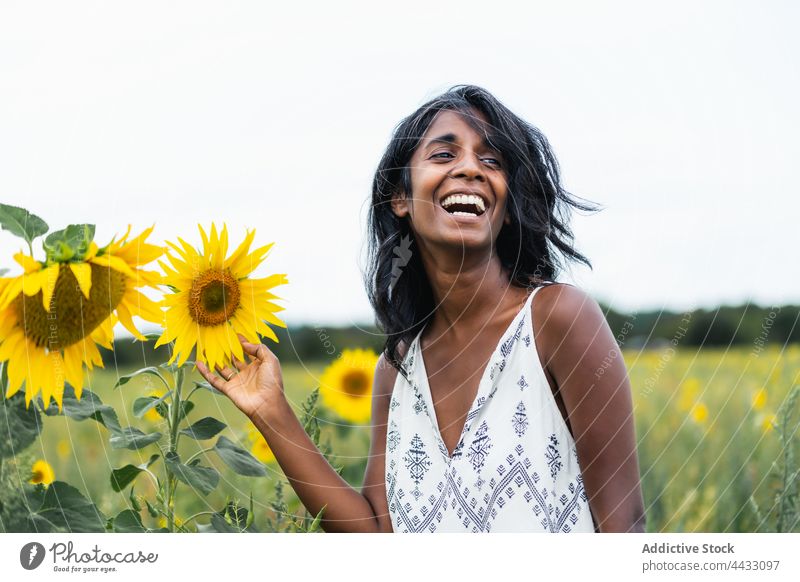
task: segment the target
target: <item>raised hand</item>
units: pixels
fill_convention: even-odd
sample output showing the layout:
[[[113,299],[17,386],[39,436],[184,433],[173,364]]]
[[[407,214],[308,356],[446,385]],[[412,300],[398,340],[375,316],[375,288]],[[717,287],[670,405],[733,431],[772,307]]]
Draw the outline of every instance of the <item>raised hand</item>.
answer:
[[[236,369],[228,367],[221,369],[217,366],[216,373],[210,371],[204,363],[197,361],[197,367],[201,374],[210,384],[228,397],[244,413],[252,419],[257,416],[268,418],[269,414],[279,409],[279,405],[285,403],[285,395],[279,359],[263,344],[254,344],[247,341],[242,335],[238,334],[239,340],[249,361],[245,363],[233,358]]]

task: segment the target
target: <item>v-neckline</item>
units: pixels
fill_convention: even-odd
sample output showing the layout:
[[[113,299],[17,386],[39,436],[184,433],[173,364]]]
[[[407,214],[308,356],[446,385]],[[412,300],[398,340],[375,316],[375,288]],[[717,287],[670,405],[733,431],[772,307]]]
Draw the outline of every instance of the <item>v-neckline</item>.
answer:
[[[490,356],[479,381],[477,393],[469,409],[459,438],[452,454],[448,450],[441,433],[430,386],[421,346],[421,336],[426,326],[418,333],[413,345],[416,356],[414,360],[414,385],[418,396],[424,399],[425,408],[429,411],[428,415],[439,443],[440,451],[447,460],[448,465],[456,458],[456,454],[463,448],[465,438],[470,429],[474,415],[485,401],[487,375],[494,365],[498,354],[509,334],[518,324],[520,316],[525,317],[530,310],[530,303],[535,293],[545,285],[540,285],[532,290],[529,294],[522,309],[518,312],[504,331]],[[420,373],[416,373],[416,362],[418,362]],[[420,383],[424,384],[424,389],[420,390]]]

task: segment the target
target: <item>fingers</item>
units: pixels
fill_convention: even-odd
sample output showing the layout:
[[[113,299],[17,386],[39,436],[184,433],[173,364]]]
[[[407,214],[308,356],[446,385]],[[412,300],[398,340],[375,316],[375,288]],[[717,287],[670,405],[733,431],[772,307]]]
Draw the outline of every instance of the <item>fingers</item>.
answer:
[[[210,372],[206,365],[203,362],[197,361],[196,366],[202,375],[210,385],[226,394],[227,382],[222,378]]]
[[[215,371],[227,381],[231,380],[238,372],[229,367],[222,369],[218,366],[215,366]]]
[[[247,366],[247,364],[241,361],[234,357],[232,359],[234,366],[238,369],[236,370],[243,371]]]
[[[245,337],[237,333],[244,351],[249,355],[264,362],[271,352],[263,343],[255,344],[248,342]]]

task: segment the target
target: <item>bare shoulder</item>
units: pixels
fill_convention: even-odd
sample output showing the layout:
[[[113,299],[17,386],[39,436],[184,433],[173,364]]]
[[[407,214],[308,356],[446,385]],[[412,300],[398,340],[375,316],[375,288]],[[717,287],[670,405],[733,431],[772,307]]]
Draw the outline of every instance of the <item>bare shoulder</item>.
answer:
[[[597,301],[585,291],[571,284],[558,283],[548,285],[538,292],[532,306],[532,315],[535,333],[541,341],[536,344],[545,352],[544,359],[549,360],[567,338],[581,338],[585,340],[596,335],[605,322],[605,317]]]

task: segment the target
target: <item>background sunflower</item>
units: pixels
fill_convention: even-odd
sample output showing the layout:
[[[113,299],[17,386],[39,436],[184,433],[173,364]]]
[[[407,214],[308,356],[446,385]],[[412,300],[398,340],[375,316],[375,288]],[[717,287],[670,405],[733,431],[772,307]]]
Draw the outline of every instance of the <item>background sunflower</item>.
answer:
[[[237,334],[242,334],[249,342],[260,343],[259,334],[278,342],[278,338],[267,323],[286,328],[286,324],[274,314],[284,309],[270,301],[280,298],[268,291],[274,287],[289,282],[285,274],[277,274],[259,279],[250,278],[250,274],[261,264],[274,242],[249,252],[256,231],[248,231],[245,239],[228,258],[228,232],[225,224],[219,234],[213,222],[209,235],[198,225],[203,245],[201,252],[178,237],[179,244],[167,243],[176,254],[167,253],[171,267],[162,261],[158,261],[166,275],[163,282],[174,292],[164,297],[166,311],[165,328],[155,347],[175,340],[175,348],[169,363],[173,363],[177,358],[179,366],[184,364],[195,346],[197,350],[196,360],[204,362],[210,370],[231,365],[231,355],[242,361],[246,361]]]
[[[371,417],[371,404],[372,388],[375,370],[379,356],[373,350],[359,349],[345,349],[339,357],[325,369],[320,379],[320,394],[325,405],[344,419],[354,423],[367,423]]]

